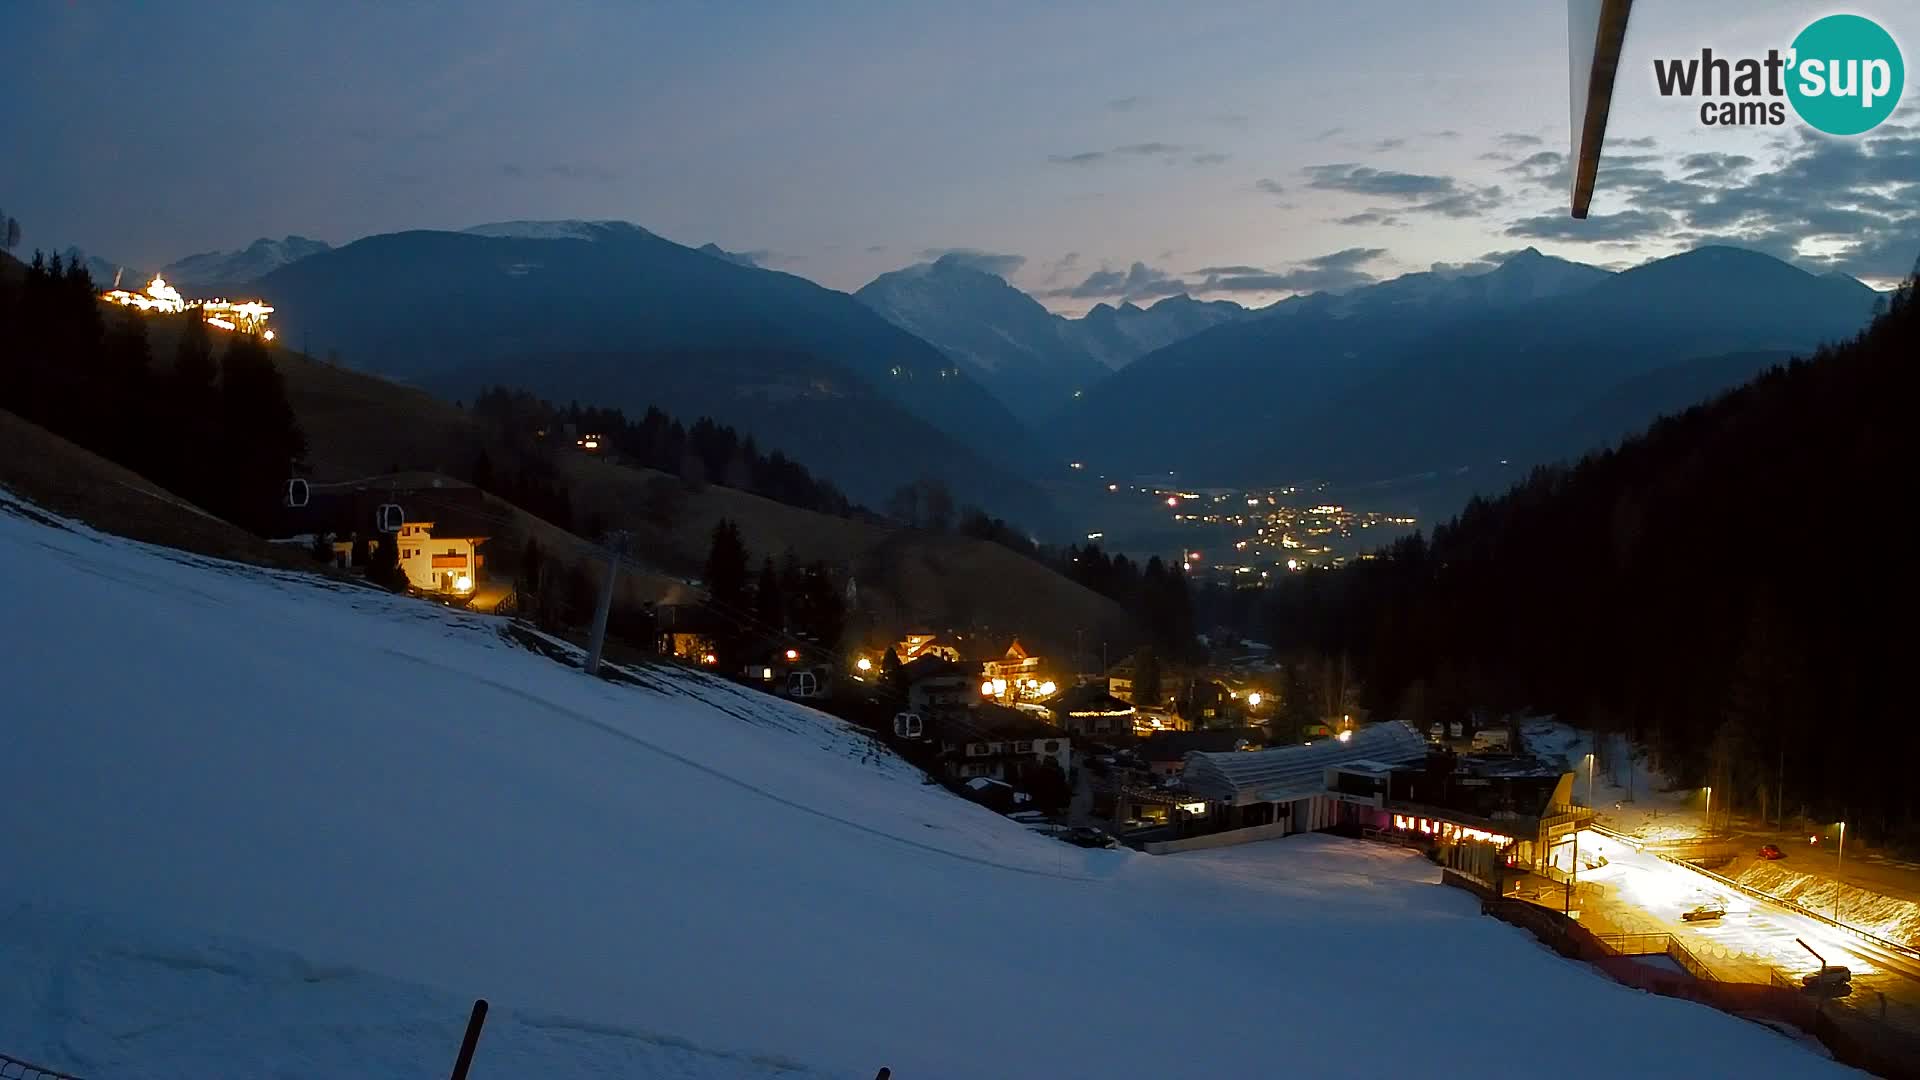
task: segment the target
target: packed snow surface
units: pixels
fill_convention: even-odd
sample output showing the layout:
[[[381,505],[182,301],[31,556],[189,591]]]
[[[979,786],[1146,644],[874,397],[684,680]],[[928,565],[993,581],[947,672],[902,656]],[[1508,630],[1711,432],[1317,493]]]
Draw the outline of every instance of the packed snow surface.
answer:
[[[647,669],[639,686],[598,681],[512,642],[499,622],[302,575],[234,566],[95,534],[0,494],[0,577],[7,824],[0,832],[0,1051],[89,1077],[436,1075],[448,1068],[472,997],[494,1003],[475,1076],[813,1077],[986,1077],[1481,1074],[1486,1054],[1457,1052],[1462,1030],[1501,1039],[1568,1030],[1621,1032],[1554,1058],[1556,1076],[1798,1075],[1834,1068],[1776,1033],[1707,1009],[1628,990],[1480,914],[1472,897],[1436,884],[1434,868],[1400,850],[1312,836],[1168,858],[1071,848],[946,794],[856,732],[823,715],[693,674]]]

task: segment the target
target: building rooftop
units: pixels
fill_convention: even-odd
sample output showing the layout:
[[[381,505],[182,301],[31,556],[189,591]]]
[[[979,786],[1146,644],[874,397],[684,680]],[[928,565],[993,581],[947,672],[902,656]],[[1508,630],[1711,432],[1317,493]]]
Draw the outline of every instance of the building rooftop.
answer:
[[[980,703],[961,711],[957,710],[935,721],[942,737],[954,741],[1004,741],[1026,739],[1055,739],[1067,737],[1062,729],[1033,717],[1022,711],[990,703]]]
[[[1300,798],[1325,791],[1325,769],[1356,763],[1402,765],[1425,760],[1427,753],[1425,739],[1409,725],[1396,721],[1357,729],[1349,741],[1327,738],[1306,745],[1282,747],[1253,752],[1190,753],[1183,774],[1188,789],[1210,800],[1240,805]]]

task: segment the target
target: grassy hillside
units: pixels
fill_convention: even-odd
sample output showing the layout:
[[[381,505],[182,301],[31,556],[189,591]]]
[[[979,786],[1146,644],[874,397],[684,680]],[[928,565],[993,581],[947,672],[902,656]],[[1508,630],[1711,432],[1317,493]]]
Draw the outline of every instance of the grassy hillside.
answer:
[[[648,485],[679,484],[676,479],[651,470],[629,468],[582,456],[568,459],[563,468],[572,480],[576,510],[634,530],[662,563],[696,573],[704,560],[714,526],[724,517],[736,521],[754,561],[769,555],[780,563],[789,547],[802,562],[820,560],[851,570],[862,600],[882,620],[964,626],[978,623],[1002,634],[1016,634],[1055,652],[1075,644],[1082,634],[1090,647],[1109,640],[1117,647],[1137,634],[1131,619],[1117,604],[1044,566],[995,544],[963,536],[890,528],[794,508],[752,494],[715,485],[690,493],[669,527],[649,523],[638,508],[646,504]]]
[[[976,623],[1037,640],[1055,651],[1072,644],[1082,631],[1086,642],[1130,642],[1135,634],[1131,618],[1111,601],[1010,550],[971,538],[888,528],[807,511],[715,484],[689,493],[667,526],[651,522],[643,511],[650,485],[680,483],[664,474],[580,456],[563,460],[578,518],[634,530],[636,557],[661,569],[664,575],[634,583],[632,599],[666,599],[686,594],[673,578],[699,575],[714,526],[723,516],[737,521],[754,559],[772,555],[778,562],[790,547],[801,561],[821,560],[852,570],[863,601],[882,619],[962,626]],[[456,407],[409,386],[329,365],[284,348],[276,353],[292,405],[309,440],[311,460],[320,479],[347,479],[383,472],[394,466],[463,475],[488,436],[479,423]],[[579,543],[539,520],[513,510],[518,524],[550,551]],[[157,340],[156,355],[167,355]]]
[[[313,570],[314,563],[304,550],[271,544],[204,511],[133,472],[17,416],[0,409],[0,485],[45,508],[108,532],[191,552],[255,564]]]

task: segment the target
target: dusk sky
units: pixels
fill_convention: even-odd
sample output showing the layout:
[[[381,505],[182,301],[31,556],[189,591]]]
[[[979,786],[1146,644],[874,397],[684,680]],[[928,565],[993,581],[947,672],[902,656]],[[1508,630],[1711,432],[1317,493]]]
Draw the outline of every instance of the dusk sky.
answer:
[[[1730,131],[1699,126],[1695,107],[1654,93],[1652,58],[1781,49],[1812,17],[1843,9],[1878,19],[1902,43],[1910,70],[1920,53],[1920,11],[1908,0],[1871,0],[1836,9],[1810,3],[1644,0],[1635,7],[1611,128],[1615,138],[1589,223],[1566,218],[1567,70],[1565,4],[1522,0],[1046,4],[986,3],[164,5],[21,0],[9,5],[1,207],[23,222],[24,248],[73,246],[134,268],[293,233],[341,244],[372,233],[525,218],[621,218],[693,246],[710,241],[840,290],[946,250],[967,248],[1060,311],[1184,291],[1256,302],[1527,246],[1612,266],[1715,240],[1738,242],[1887,284],[1920,254],[1920,98],[1911,82],[1894,118],[1865,138],[1827,139],[1800,124]]]

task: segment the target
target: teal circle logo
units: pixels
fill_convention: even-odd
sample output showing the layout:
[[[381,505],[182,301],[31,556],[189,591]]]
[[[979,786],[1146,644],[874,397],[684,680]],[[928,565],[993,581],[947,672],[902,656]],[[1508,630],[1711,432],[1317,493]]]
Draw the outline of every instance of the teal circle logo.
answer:
[[[1805,27],[1793,41],[1787,92],[1794,109],[1806,124],[1831,135],[1857,135],[1872,129],[1888,117],[1901,99],[1905,71],[1900,50],[1891,35],[1871,19],[1842,13],[1821,18]]]

